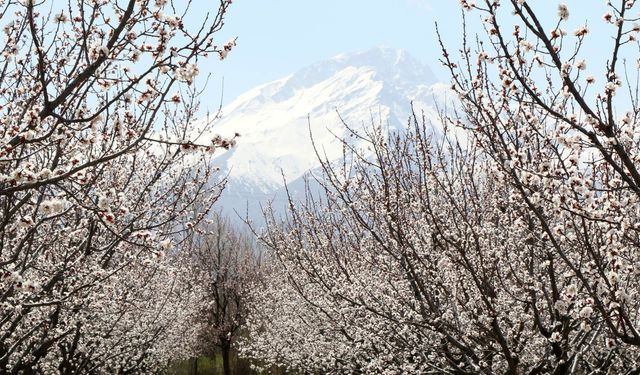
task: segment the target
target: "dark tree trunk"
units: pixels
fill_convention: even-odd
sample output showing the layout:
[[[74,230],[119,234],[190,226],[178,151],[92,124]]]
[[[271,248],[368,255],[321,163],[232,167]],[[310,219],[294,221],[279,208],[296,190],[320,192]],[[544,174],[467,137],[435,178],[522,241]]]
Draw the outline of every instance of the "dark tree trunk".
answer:
[[[231,375],[230,358],[230,343],[228,342],[223,342],[221,346],[222,357],[223,363],[223,374],[226,375]]]

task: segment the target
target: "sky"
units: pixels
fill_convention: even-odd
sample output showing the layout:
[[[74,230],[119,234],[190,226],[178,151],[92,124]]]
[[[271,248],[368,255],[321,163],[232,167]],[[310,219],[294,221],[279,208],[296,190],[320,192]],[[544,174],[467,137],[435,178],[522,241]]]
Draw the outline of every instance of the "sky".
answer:
[[[449,17],[459,26],[459,14],[457,0],[446,0],[438,2],[410,0],[234,0],[223,30],[218,34],[221,42],[237,35],[237,44],[227,60],[208,59],[201,68],[204,74],[211,73],[212,79],[206,90],[206,97],[214,99],[212,105],[217,106],[220,101],[220,93],[224,76],[224,102],[227,103],[241,93],[260,84],[284,77],[309,64],[332,57],[341,53],[362,51],[378,46],[384,46],[405,49],[418,59],[436,68],[439,49],[435,43],[434,24],[436,13],[443,14],[445,9]],[[437,74],[440,79],[446,78],[445,74]]]
[[[202,109],[216,110],[221,101],[227,104],[241,93],[258,85],[284,77],[309,64],[332,57],[341,53],[362,51],[378,46],[384,46],[405,49],[417,59],[430,66],[439,80],[449,82],[448,74],[438,61],[441,54],[435,32],[435,23],[438,22],[445,44],[455,50],[460,45],[462,17],[458,0],[234,0],[227,17],[225,27],[218,33],[218,42],[222,44],[231,38],[238,37],[237,45],[227,59],[222,62],[212,57],[201,64],[201,75],[212,74],[202,98]],[[570,7],[572,24],[588,22],[592,32],[584,52],[588,56],[602,56],[601,45],[609,36],[600,17],[607,10],[602,0],[529,0],[529,4],[545,17],[549,18],[551,28],[556,17],[558,4],[565,3]],[[470,14],[470,33],[481,32],[478,12]],[[212,0],[194,0],[197,9],[205,9],[216,3]],[[571,25],[567,25],[568,33],[572,32]]]

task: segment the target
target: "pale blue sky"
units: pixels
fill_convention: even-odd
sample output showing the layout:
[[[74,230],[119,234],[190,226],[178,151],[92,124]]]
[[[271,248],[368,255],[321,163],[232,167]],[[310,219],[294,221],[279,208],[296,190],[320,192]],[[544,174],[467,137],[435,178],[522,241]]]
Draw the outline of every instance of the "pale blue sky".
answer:
[[[441,14],[446,9],[449,17],[454,16],[451,31],[458,29],[459,23],[458,0],[440,1],[440,5],[431,5],[431,1],[407,0],[235,0],[230,9],[225,27],[219,36],[222,42],[233,36],[238,36],[238,44],[226,61],[211,59],[203,63],[203,73],[210,72],[217,78],[212,80],[207,90],[207,97],[216,99],[208,107],[212,109],[218,104],[221,84],[219,78],[225,76],[224,102],[228,102],[241,93],[259,84],[280,78],[314,62],[331,57],[340,53],[364,50],[380,45],[406,49],[415,57],[435,68],[439,52],[434,36],[434,10],[439,9]],[[443,74],[439,74],[440,80],[447,77]]]
[[[260,84],[280,78],[314,62],[331,57],[340,53],[365,50],[380,45],[405,49],[416,58],[429,65],[440,80],[449,81],[448,75],[439,64],[440,49],[436,40],[434,22],[438,22],[446,44],[453,48],[459,46],[461,35],[461,14],[458,0],[234,0],[224,28],[218,35],[219,42],[223,43],[231,37],[238,36],[238,44],[226,61],[220,61],[212,57],[201,65],[202,74],[212,73],[213,77],[203,97],[202,108],[215,109],[220,101],[221,77],[225,77],[224,102],[228,103],[241,93]],[[549,29],[556,19],[557,7],[560,2],[568,4],[571,11],[570,23],[567,27],[568,32],[572,32],[575,25],[584,23],[587,19],[592,32],[587,47],[584,52],[587,57],[592,55],[604,61],[607,57],[599,50],[613,28],[605,26],[600,17],[606,10],[603,0],[529,0],[530,4],[549,20]],[[479,32],[478,12],[473,12],[468,16],[471,20],[470,33]],[[196,0],[197,5],[204,7],[212,5],[211,0]]]

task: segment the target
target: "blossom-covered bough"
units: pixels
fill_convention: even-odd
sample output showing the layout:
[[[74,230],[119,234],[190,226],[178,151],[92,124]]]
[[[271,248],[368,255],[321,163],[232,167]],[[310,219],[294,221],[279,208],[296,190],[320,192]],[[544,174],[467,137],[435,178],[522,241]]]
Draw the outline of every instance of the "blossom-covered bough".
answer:
[[[189,341],[198,332],[190,323],[201,291],[191,280],[186,267],[175,261],[174,250],[207,213],[223,186],[214,182],[208,156],[218,147],[230,147],[234,140],[198,138],[189,127],[197,110],[197,91],[192,84],[200,62],[210,54],[223,59],[236,42],[217,45],[212,37],[221,29],[230,1],[222,0],[209,12],[194,13],[192,1],[131,0],[111,1],[0,1],[4,40],[0,60],[0,373],[152,373],[165,366],[168,360],[188,354]],[[194,203],[201,209],[193,216]]]
[[[325,162],[320,194],[311,189],[305,202],[291,202],[290,216],[285,224],[272,220],[263,238],[274,258],[264,290],[255,290],[255,314],[250,323],[251,337],[245,348],[247,354],[274,363],[311,371],[342,373],[566,374],[599,373],[635,374],[640,371],[639,231],[640,195],[637,70],[637,33],[640,27],[634,23],[638,8],[635,1],[609,1],[602,20],[612,33],[610,50],[601,62],[596,55],[587,61],[581,50],[591,34],[582,22],[566,32],[571,23],[570,9],[561,3],[551,18],[530,1],[460,1],[468,16],[480,13],[487,33],[470,45],[466,34],[459,59],[443,48],[443,62],[450,70],[459,105],[443,115],[432,136],[429,123],[415,115],[405,135],[388,135],[378,129],[362,136],[370,146],[355,149],[345,142],[345,164]],[[590,67],[605,69],[598,75],[584,75]]]

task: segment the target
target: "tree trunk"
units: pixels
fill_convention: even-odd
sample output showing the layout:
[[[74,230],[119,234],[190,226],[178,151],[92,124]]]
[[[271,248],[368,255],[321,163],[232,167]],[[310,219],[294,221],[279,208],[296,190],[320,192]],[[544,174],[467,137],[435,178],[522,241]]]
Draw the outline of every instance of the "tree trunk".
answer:
[[[223,374],[226,375],[231,375],[230,360],[229,353],[230,355],[230,343],[226,342],[223,342],[221,346],[223,365]]]
[[[198,373],[198,357],[196,357],[194,363],[194,375],[197,375]]]

